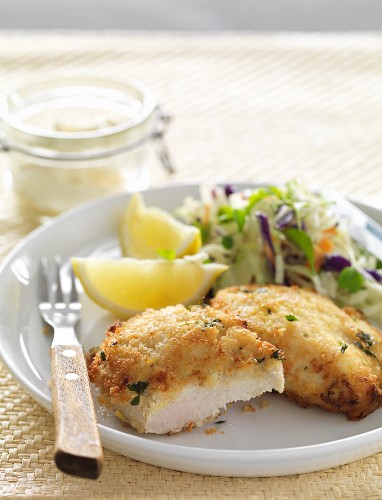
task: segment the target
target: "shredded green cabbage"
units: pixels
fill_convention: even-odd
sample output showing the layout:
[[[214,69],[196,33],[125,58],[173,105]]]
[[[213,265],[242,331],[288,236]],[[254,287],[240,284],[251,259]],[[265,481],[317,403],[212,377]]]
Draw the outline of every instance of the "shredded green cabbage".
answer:
[[[215,291],[230,285],[238,284],[261,283],[293,284],[313,288],[323,295],[330,297],[341,306],[352,306],[362,311],[371,320],[382,325],[382,264],[377,257],[359,246],[351,237],[346,219],[337,215],[335,204],[309,190],[301,182],[291,181],[283,187],[270,186],[251,190],[233,191],[220,186],[201,186],[200,200],[186,198],[176,214],[186,223],[200,227],[203,241],[202,250],[208,254],[209,260],[230,265],[229,269],[216,282]]]

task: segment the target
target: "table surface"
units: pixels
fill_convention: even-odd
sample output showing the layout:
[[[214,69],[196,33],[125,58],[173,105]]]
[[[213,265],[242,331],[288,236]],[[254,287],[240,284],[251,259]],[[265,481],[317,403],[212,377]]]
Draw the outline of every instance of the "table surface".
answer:
[[[82,74],[124,79],[131,75],[146,82],[154,89],[162,105],[174,118],[168,134],[168,144],[177,168],[176,174],[169,179],[154,160],[152,166],[152,186],[187,180],[220,178],[238,180],[282,182],[292,178],[302,179],[312,187],[331,187],[349,196],[381,208],[382,151],[381,142],[382,118],[382,34],[274,34],[264,35],[221,33],[217,34],[78,32],[2,32],[0,36],[0,89],[31,79]],[[348,465],[314,473],[278,478],[220,478],[179,472],[140,463],[106,450],[104,472],[99,480],[91,481],[64,475],[55,468],[52,458],[54,429],[52,416],[19,387],[3,366],[0,375],[0,491],[3,495],[50,496],[79,496],[85,498],[191,498],[195,497],[280,498],[380,498],[382,494],[382,452]],[[0,154],[0,260],[37,225],[20,212],[5,175],[5,156]]]

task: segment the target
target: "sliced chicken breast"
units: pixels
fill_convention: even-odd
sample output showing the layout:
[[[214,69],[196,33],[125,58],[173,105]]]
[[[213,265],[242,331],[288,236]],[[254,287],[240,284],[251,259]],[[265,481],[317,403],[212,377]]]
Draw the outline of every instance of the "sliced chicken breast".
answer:
[[[202,425],[219,415],[230,402],[250,399],[272,390],[283,392],[284,382],[282,360],[282,353],[272,345],[259,339],[256,334],[249,330],[245,321],[209,307],[195,306],[189,309],[181,305],[155,310],[149,310],[127,321],[114,323],[107,332],[106,338],[95,354],[89,366],[90,379],[100,390],[100,403],[114,410],[117,416],[142,433],[172,433]]]
[[[220,291],[211,302],[212,306],[247,321],[249,327],[262,339],[272,343],[284,352],[285,395],[303,406],[316,405],[336,413],[343,412],[352,420],[361,419],[382,405],[382,332],[367,322],[360,313],[351,308],[341,309],[329,299],[313,291],[294,286],[290,287],[275,285],[250,285],[230,287]]]

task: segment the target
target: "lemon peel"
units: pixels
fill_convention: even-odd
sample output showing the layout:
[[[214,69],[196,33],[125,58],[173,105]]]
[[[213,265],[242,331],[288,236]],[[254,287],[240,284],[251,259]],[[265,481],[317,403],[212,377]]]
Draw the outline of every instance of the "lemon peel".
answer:
[[[123,256],[144,259],[159,259],[158,250],[174,251],[177,258],[197,253],[200,249],[202,244],[200,231],[197,227],[184,224],[176,219],[169,213],[157,207],[146,207],[141,193],[135,193],[131,197],[129,202],[121,218],[119,230],[119,240]]]

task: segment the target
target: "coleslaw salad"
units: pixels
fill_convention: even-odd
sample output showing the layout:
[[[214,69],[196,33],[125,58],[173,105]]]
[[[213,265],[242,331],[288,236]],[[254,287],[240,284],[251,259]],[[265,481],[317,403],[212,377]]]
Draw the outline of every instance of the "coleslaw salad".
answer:
[[[203,185],[200,189],[200,199],[186,198],[175,214],[184,222],[199,227],[203,242],[202,251],[206,252],[210,261],[227,264],[231,267],[216,282],[215,291],[230,285],[256,283],[294,284],[315,289],[319,293],[329,297],[342,306],[350,306],[360,310],[371,320],[382,322],[382,229],[364,215],[360,215],[350,203],[335,194],[316,194],[298,181],[293,180],[282,186],[269,186],[251,190],[236,190],[234,186]]]

